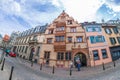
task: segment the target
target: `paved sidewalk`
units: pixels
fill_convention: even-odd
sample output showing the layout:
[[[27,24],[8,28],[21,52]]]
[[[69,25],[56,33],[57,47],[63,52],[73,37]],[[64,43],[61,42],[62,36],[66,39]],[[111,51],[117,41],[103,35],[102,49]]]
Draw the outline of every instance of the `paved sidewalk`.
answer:
[[[78,78],[82,78],[86,77],[87,78],[95,76],[94,75],[106,72],[110,70],[115,70],[113,69],[119,67],[120,67],[120,60],[118,60],[114,62],[116,63],[116,64],[115,68],[113,63],[113,62],[106,64],[105,65],[105,70],[103,70],[103,66],[101,65],[102,66],[90,67],[83,67],[82,66],[81,71],[77,71],[77,69],[73,68],[72,71],[72,76],[70,77],[75,78],[73,77]],[[69,69],[59,68],[55,68],[54,78],[55,76],[58,77],[62,77],[67,78],[71,76],[69,75],[70,73]],[[24,60],[20,58],[17,59],[20,59],[21,63],[28,67],[28,68],[32,69],[36,71],[40,71],[40,65],[39,64],[35,64],[34,62],[33,67],[31,67],[31,62],[30,62],[26,60]],[[53,68],[52,67],[42,66],[42,68],[41,72],[51,75],[53,75],[52,72]]]

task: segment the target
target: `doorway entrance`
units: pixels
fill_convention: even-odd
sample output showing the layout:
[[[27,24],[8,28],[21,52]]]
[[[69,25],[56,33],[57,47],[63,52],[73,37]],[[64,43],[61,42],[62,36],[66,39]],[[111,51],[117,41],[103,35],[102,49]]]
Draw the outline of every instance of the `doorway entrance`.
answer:
[[[34,53],[33,55],[34,49],[33,47],[30,52],[29,60],[32,61],[33,57]]]
[[[82,53],[78,52],[80,53],[77,53],[74,57],[74,64],[76,68],[77,66],[77,60],[80,60],[82,68],[83,66],[87,66],[87,64],[86,55]]]

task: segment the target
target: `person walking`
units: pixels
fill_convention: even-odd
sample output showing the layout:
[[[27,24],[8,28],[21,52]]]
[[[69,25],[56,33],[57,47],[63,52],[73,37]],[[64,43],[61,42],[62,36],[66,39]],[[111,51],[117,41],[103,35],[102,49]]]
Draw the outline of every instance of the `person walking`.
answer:
[[[70,64],[70,68],[73,68],[73,61],[71,61]]]
[[[79,59],[77,62],[77,66],[79,72],[80,71],[81,63]]]

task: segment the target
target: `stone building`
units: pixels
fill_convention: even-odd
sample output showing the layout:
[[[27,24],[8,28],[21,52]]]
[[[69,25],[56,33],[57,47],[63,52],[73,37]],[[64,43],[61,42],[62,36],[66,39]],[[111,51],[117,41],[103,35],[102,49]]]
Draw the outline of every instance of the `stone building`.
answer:
[[[17,38],[14,46],[14,52],[16,52],[18,56],[19,56],[25,59],[32,61],[33,59],[37,64],[39,57],[40,52],[42,45],[42,44],[44,40],[44,33],[46,29],[47,25],[42,25],[44,26],[36,26],[35,28],[31,28],[31,29],[21,32]]]
[[[65,12],[63,11],[47,28],[45,32],[45,41],[42,46],[42,48],[40,52],[40,63],[46,64],[50,66],[54,66],[53,65],[57,67],[69,67],[71,61],[75,62],[74,63],[75,65],[76,60],[77,60],[81,59],[80,60],[82,64],[82,66],[88,66],[90,65],[89,58],[90,60],[89,55],[89,53],[87,47],[86,39],[85,34],[85,32],[81,25],[71,17]]]

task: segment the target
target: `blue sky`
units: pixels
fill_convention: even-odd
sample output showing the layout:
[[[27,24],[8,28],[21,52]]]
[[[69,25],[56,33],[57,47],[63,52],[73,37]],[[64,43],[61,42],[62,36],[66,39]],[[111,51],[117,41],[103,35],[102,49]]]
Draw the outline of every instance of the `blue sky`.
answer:
[[[64,10],[71,16],[76,20],[79,22],[90,21],[95,21],[100,22],[102,18],[103,19],[106,21],[111,19],[115,19],[120,18],[120,0],[0,0],[0,34],[4,35],[5,34],[9,34],[9,35],[14,31],[24,31],[30,28],[34,27],[38,25],[43,25],[47,23],[49,23],[49,24]]]

